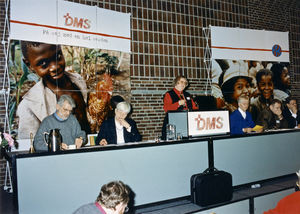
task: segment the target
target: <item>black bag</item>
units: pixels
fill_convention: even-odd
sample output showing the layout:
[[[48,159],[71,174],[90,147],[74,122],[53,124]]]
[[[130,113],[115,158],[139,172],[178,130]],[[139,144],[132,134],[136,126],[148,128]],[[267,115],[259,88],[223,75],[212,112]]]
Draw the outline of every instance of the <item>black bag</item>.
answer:
[[[231,200],[233,195],[232,176],[229,172],[221,171],[217,170],[214,166],[214,156],[213,141],[211,137],[208,141],[208,159],[209,167],[203,173],[192,175],[191,180],[191,202],[201,206],[205,206],[219,203]]]
[[[232,179],[232,175],[229,173],[224,171],[220,171],[214,168],[215,169],[206,169],[203,173],[192,175],[191,180],[191,202],[201,206],[205,206],[219,203],[231,200],[233,195]]]

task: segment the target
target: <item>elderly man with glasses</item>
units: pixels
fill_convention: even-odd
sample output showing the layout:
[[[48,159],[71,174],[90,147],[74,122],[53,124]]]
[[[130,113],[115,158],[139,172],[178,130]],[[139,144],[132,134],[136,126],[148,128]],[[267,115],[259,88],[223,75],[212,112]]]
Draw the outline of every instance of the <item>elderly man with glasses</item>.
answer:
[[[71,96],[63,94],[59,99],[56,106],[56,112],[50,115],[43,120],[34,138],[34,146],[35,150],[39,152],[44,151],[48,151],[48,146],[44,139],[44,133],[49,133],[53,129],[59,129],[60,133],[62,137],[61,149],[65,150],[68,149],[69,145],[76,145],[76,148],[80,148],[86,139],[86,133],[82,130],[80,125],[78,121],[75,116],[71,114],[74,107],[75,107],[75,103]]]

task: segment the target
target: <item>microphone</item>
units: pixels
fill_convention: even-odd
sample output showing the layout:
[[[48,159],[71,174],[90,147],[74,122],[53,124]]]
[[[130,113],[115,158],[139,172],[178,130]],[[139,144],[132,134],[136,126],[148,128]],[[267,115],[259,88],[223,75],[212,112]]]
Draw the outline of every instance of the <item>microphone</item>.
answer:
[[[180,95],[180,99],[185,101],[184,105],[182,106],[187,107],[186,99],[185,98],[183,94],[181,93]]]

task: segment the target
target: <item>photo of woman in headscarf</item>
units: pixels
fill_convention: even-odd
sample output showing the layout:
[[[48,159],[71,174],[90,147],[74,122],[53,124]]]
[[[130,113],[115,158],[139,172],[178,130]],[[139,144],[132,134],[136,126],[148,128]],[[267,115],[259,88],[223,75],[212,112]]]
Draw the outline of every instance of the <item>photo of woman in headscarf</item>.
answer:
[[[251,97],[252,90],[253,90],[251,86],[252,78],[248,76],[248,69],[247,64],[242,61],[228,61],[229,64],[229,68],[222,73],[219,78],[219,85],[221,86],[221,90],[224,98],[225,104],[223,108],[229,110],[230,113],[234,111],[238,108],[238,104],[237,100],[239,96],[243,95],[249,97]]]

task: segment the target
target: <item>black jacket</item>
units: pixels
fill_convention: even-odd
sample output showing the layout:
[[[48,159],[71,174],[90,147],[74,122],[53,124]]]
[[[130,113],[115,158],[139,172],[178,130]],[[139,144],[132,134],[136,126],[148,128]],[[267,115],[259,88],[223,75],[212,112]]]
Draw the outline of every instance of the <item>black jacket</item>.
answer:
[[[98,145],[102,139],[106,139],[107,143],[110,144],[117,144],[117,135],[115,123],[115,119],[116,118],[112,117],[104,121],[101,126],[98,134],[96,140],[95,144]],[[134,142],[141,141],[141,136],[138,131],[137,128],[136,124],[132,119],[128,118],[124,119],[130,124],[131,128],[131,132],[128,132],[124,126],[123,129],[125,143],[130,142]]]
[[[285,109],[284,107],[283,114],[284,118],[288,121],[288,124],[289,128],[296,128],[294,127],[300,124],[300,112],[298,111],[297,110],[297,114],[296,118],[293,117],[289,109],[286,107]]]

